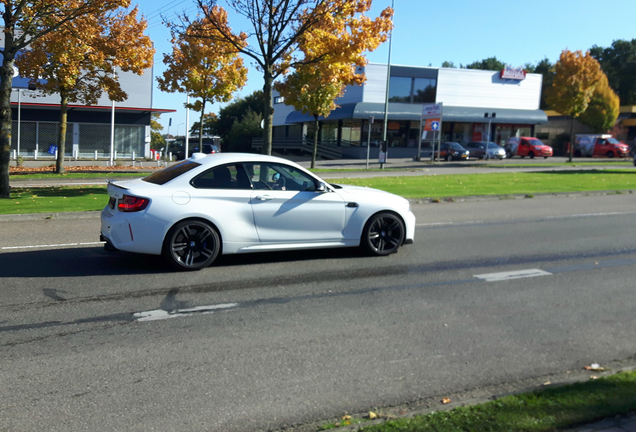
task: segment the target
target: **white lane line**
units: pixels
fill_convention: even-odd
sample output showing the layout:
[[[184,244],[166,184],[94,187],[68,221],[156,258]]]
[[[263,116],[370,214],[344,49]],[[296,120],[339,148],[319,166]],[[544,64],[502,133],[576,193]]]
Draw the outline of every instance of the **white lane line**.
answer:
[[[78,246],[95,245],[101,245],[106,242],[99,241],[97,242],[86,242],[74,243],[60,244],[38,245],[12,246],[2,247],[0,250],[7,250],[24,249],[47,248],[58,248]]]
[[[225,303],[227,304],[222,304],[203,306],[199,306],[191,308],[187,308],[168,311],[161,309],[140,312],[132,314],[136,320],[141,322],[150,321],[162,320],[193,315],[197,313],[212,313],[219,310],[232,308],[238,306],[238,303]]]
[[[484,274],[478,275],[473,276],[478,279],[482,279],[488,282],[502,281],[507,280],[532,277],[545,276],[552,275],[553,274],[540,269],[528,269],[526,270],[522,270],[505,272]]]

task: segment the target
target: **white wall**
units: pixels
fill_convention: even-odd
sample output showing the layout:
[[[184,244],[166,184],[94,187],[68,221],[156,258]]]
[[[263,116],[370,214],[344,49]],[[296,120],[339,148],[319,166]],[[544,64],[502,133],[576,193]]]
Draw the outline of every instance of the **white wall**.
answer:
[[[387,75],[387,65],[377,64],[368,64],[365,68],[365,72],[367,80],[363,86],[362,90],[361,101],[360,99],[354,102],[367,102],[384,103],[386,95]]]
[[[487,71],[467,69],[439,68],[436,101],[449,106],[477,107],[482,108],[525,109],[530,110],[539,109],[542,79],[542,74],[527,74],[526,79],[521,81],[500,79],[500,71]]]
[[[127,72],[120,72],[119,77],[122,89],[128,94],[128,99],[122,102],[116,102],[116,107],[141,108],[152,108],[153,74],[153,69],[149,67],[142,76]],[[58,94],[45,96],[40,96],[38,92],[33,92],[39,96],[33,99],[31,96],[22,96],[22,102],[27,103],[60,104],[60,98]],[[96,106],[111,107],[111,102],[106,94],[102,94]],[[11,101],[16,103],[18,100],[17,90],[12,92]],[[73,103],[73,105],[83,105],[81,104]]]

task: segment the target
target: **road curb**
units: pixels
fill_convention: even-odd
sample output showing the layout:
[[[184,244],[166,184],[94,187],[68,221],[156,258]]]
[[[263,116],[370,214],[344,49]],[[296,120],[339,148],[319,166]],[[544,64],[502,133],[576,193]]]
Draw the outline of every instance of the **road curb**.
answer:
[[[15,214],[10,214],[0,215],[0,221],[21,221],[44,220],[80,219],[99,218],[101,214],[101,211],[85,211],[83,212],[67,212],[45,213]]]

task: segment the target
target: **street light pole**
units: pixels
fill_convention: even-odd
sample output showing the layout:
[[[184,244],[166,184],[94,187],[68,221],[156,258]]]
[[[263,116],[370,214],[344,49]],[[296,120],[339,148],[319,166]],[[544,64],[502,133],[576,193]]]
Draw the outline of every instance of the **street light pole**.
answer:
[[[496,113],[495,112],[491,113],[486,112],[484,115],[485,118],[488,118],[488,126],[486,143],[485,150],[484,160],[488,159],[489,157],[488,152],[488,148],[490,140],[491,128],[491,123],[492,119],[496,117]]]
[[[383,143],[385,146],[385,162],[386,160],[386,156],[388,153],[387,132],[388,124],[388,115],[389,97],[390,83],[391,61],[392,42],[392,38],[393,28],[391,31],[389,38],[389,49],[388,56],[387,73],[387,77],[385,99],[384,121],[383,130]],[[394,0],[392,0],[392,4],[393,16],[394,17],[395,13],[394,4]],[[380,162],[380,166],[382,170],[384,167],[384,163]],[[383,150],[380,148],[380,152]],[[392,17],[392,22],[394,20]]]

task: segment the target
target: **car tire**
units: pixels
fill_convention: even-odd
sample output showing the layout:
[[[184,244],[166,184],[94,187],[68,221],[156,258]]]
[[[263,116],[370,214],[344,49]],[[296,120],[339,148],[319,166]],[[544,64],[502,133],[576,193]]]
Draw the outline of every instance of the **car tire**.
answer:
[[[577,157],[581,157],[581,152],[580,150],[576,150],[574,153],[574,156]]]
[[[606,154],[607,157],[609,158],[613,158],[614,156],[614,152],[610,151],[609,150]]]
[[[361,241],[361,245],[364,250],[371,255],[382,256],[389,255],[396,252],[403,243],[405,236],[405,229],[404,224],[400,217],[393,213],[389,212],[381,212],[372,216],[367,222],[363,230]]]
[[[452,160],[452,154],[451,156],[450,154],[446,156],[446,161],[451,162]]]
[[[173,226],[169,231],[164,241],[163,256],[173,268],[180,270],[199,270],[212,264],[219,254],[221,247],[220,237],[216,229],[206,222],[199,220],[184,220]]]
[[[528,155],[530,159],[534,159],[535,155],[533,152],[530,152]]]

